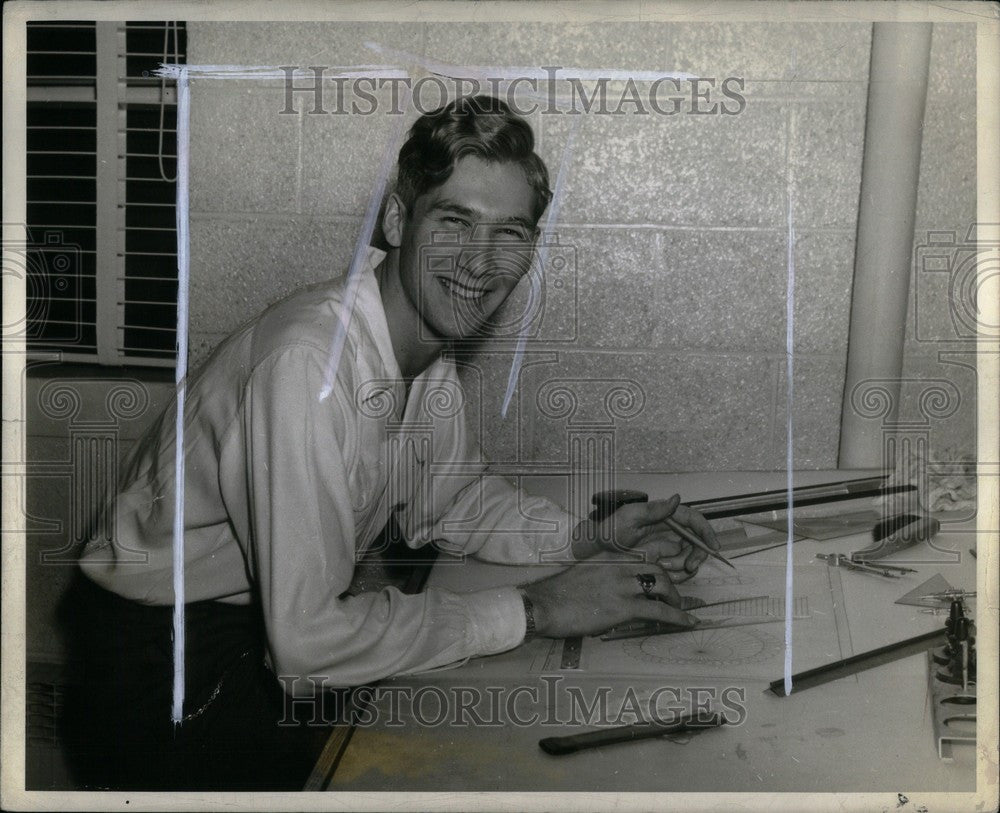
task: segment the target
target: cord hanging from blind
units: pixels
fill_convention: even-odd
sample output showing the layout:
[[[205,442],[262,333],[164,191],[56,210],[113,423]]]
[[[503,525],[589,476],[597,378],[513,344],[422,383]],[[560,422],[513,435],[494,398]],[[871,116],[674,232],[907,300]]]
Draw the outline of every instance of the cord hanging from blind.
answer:
[[[161,77],[160,86],[159,117],[158,144],[157,155],[160,174],[162,179],[169,183],[174,183],[176,179],[176,174],[172,177],[167,177],[163,162],[163,151],[164,117],[166,101],[166,77]],[[165,22],[164,27],[163,54],[162,61],[165,65],[168,61],[168,46],[171,30],[173,33],[173,64],[180,63],[177,22]]]

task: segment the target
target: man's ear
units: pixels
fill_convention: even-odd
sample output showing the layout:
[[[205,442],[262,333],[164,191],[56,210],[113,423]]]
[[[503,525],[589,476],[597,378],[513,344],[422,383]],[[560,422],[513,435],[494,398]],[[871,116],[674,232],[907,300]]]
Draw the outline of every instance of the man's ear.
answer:
[[[387,200],[383,216],[382,225],[383,234],[386,240],[392,247],[397,248],[402,244],[403,226],[407,216],[406,207],[397,193],[392,192]]]

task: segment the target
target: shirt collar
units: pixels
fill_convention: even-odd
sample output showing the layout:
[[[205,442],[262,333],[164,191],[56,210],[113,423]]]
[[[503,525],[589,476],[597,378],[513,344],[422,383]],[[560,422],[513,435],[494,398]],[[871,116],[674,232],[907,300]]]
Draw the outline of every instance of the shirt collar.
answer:
[[[379,355],[388,378],[398,382],[397,389],[404,386],[402,373],[395,356],[387,321],[375,271],[387,254],[382,250],[369,246],[366,257],[365,265],[360,278],[355,302],[355,306],[363,315],[373,336]],[[423,372],[417,376],[414,383],[427,379],[450,378],[450,363],[440,356]],[[380,393],[377,389],[364,399],[369,400]]]
[[[355,302],[355,306],[363,315],[373,336],[380,358],[389,378],[402,381],[402,374],[395,357],[375,270],[385,257],[387,253],[369,245],[364,268],[359,283]]]

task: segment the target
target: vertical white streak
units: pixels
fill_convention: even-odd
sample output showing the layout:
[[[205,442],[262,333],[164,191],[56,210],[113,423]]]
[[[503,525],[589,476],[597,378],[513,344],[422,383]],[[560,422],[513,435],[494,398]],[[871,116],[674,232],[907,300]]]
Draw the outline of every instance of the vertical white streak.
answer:
[[[787,696],[791,692],[793,619],[793,567],[794,493],[793,414],[794,392],[794,324],[795,278],[794,252],[795,238],[793,218],[793,183],[790,175],[787,192],[787,268],[786,319],[786,403],[787,425],[786,450],[787,498],[788,503],[787,523],[785,613],[784,691]]]
[[[323,402],[333,391],[340,360],[344,347],[361,277],[361,271],[364,266],[387,183],[405,132],[406,116],[399,115],[382,158],[357,242],[347,280],[341,311],[327,363],[323,386],[318,397]],[[409,108],[410,96],[409,86],[405,86],[405,92],[401,94],[401,105],[404,110]]]
[[[185,654],[184,507],[184,462],[184,413],[188,344],[189,260],[189,131],[190,101],[187,71],[182,68],[177,77],[176,174],[176,213],[178,280],[175,383],[176,389],[175,466],[175,496],[173,538],[173,575],[174,597],[173,630],[173,654],[174,662],[172,719],[175,725],[180,724],[183,714],[185,676]]]
[[[525,309],[522,325],[510,371],[500,417],[505,418],[516,387],[523,360],[531,316],[530,302],[541,302],[541,285],[544,272],[548,249],[546,242],[552,235],[552,230],[557,222],[563,190],[573,149],[578,127],[582,117],[576,117],[573,122],[560,161],[559,169],[542,236],[542,245],[537,249],[538,275],[530,274],[532,294]]]

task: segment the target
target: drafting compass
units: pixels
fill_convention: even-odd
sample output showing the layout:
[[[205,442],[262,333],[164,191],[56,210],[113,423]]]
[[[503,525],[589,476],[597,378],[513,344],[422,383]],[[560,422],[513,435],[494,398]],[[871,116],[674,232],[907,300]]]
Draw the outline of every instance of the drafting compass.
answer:
[[[817,558],[826,562],[830,567],[840,567],[855,571],[864,572],[891,578],[898,578],[904,573],[918,572],[914,569],[878,562],[861,562],[853,561],[849,556],[842,554],[828,554],[818,553]]]

